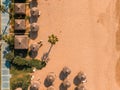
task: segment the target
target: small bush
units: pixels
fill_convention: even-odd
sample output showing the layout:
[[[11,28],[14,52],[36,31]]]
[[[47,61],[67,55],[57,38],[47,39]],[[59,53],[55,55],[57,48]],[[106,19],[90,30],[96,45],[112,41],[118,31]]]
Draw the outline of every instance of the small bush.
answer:
[[[41,69],[46,66],[46,63],[42,61],[36,59],[28,60],[24,59],[26,58],[21,58],[20,56],[16,56],[13,61],[12,63],[19,67],[20,66],[24,66],[22,68],[26,67],[29,68],[33,68],[34,67],[38,69]],[[30,70],[31,72],[31,69],[27,69]]]
[[[6,54],[5,57],[7,60],[7,61],[12,62],[14,58],[14,52],[10,52]]]
[[[12,35],[5,35],[2,37],[5,42],[9,44],[10,51],[11,49],[13,52],[14,46],[14,36]]]
[[[31,76],[29,75],[25,75],[27,76],[23,76],[23,78],[18,78],[12,81],[11,84],[12,90],[14,90],[19,87],[23,88],[21,89],[23,90],[27,90],[29,85],[30,85]]]

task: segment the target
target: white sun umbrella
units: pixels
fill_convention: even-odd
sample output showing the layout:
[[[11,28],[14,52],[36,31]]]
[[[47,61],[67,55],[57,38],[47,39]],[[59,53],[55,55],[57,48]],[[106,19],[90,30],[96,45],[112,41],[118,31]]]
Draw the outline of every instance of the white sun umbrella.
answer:
[[[39,50],[39,45],[36,43],[34,43],[30,45],[30,50],[35,52]]]
[[[32,23],[30,27],[32,32],[33,30],[35,32],[39,30],[39,25],[36,23]]]
[[[35,81],[31,82],[30,90],[39,90],[40,85],[39,81]]]

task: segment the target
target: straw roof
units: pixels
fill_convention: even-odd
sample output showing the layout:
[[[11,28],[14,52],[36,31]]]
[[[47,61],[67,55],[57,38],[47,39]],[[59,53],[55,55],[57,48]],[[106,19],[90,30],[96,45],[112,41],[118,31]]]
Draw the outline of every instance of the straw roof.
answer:
[[[30,45],[30,50],[33,51],[38,51],[39,47],[40,46],[36,43],[34,43]]]
[[[63,81],[63,86],[67,88],[69,88],[71,85],[70,81],[66,79],[66,80]]]
[[[31,82],[30,90],[39,90],[40,84],[38,81],[35,81]]]
[[[66,74],[70,74],[71,72],[70,68],[69,68],[65,66],[63,69],[63,73]]]
[[[25,20],[26,19],[15,19],[15,30],[25,30],[26,29]]]
[[[47,77],[47,81],[51,83],[53,83],[55,81],[55,77],[56,77],[54,73],[52,72],[48,74]]]
[[[46,89],[49,90],[54,90],[56,89],[52,86],[50,86]]]
[[[26,13],[25,8],[25,3],[15,3],[15,14],[25,14]]]
[[[39,12],[38,8],[34,7],[30,10],[31,15],[34,16],[39,16]]]
[[[35,32],[39,30],[39,25],[36,23],[32,23],[30,27],[31,29],[31,31],[35,31]]]
[[[15,35],[14,42],[14,46],[15,44],[14,48],[17,49],[28,49],[28,36],[24,35]]]
[[[83,72],[79,72],[77,76],[77,77],[81,82],[85,82],[86,80],[86,76]]]

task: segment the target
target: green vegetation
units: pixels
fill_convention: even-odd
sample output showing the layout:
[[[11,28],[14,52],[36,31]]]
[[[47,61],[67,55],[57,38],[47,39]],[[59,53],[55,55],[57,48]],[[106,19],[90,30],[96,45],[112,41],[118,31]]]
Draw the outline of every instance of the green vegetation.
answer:
[[[14,53],[12,52],[10,52],[6,54],[5,57],[10,63],[11,61],[11,65],[12,64],[19,67],[20,66],[22,66],[23,69],[24,67],[27,68],[25,67],[29,68],[33,68],[34,67],[38,69],[41,69],[46,66],[46,63],[43,61],[42,61],[35,59],[31,59],[29,60],[25,58],[23,58],[19,56],[14,57]]]
[[[10,52],[6,54],[5,57],[9,62],[12,62],[14,58],[14,52]]]
[[[14,48],[14,36],[12,35],[5,35],[4,34],[3,39],[6,43],[8,43],[10,50],[12,50],[13,52]]]
[[[24,76],[19,76],[19,78],[15,78],[14,76],[14,80],[12,77],[11,82],[11,90],[15,90],[17,88],[21,87],[22,89],[23,90],[27,90],[29,85],[30,85],[31,76],[29,75],[22,75]]]

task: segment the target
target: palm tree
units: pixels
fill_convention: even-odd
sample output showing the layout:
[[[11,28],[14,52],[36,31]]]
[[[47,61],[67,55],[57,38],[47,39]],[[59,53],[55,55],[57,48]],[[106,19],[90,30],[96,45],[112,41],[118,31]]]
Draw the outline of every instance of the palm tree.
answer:
[[[58,39],[57,36],[56,36],[53,34],[48,37],[49,38],[48,41],[51,45],[55,45],[56,43],[57,41],[58,43]]]
[[[54,44],[55,45],[57,41],[58,43],[58,37],[53,34],[49,36],[48,37],[48,41],[51,45],[49,50],[48,53],[49,54]]]
[[[56,37],[53,33],[52,35],[48,36],[48,41],[51,45],[48,51],[48,52],[43,55],[42,60],[47,60],[50,52],[54,44],[55,45],[57,41],[58,43],[58,40],[57,35]]]

